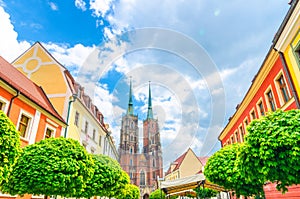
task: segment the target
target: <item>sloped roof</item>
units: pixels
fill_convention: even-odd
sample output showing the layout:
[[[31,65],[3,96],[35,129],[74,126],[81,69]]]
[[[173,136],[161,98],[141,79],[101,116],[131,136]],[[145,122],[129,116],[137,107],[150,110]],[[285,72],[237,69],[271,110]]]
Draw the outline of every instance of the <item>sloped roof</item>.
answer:
[[[176,163],[176,166],[172,169],[171,170],[171,165],[169,168],[166,173],[166,175],[178,169],[179,169],[180,165],[181,165],[188,151],[187,149],[187,151],[177,158],[172,164]]]
[[[38,86],[29,79],[9,63],[2,57],[0,55],[0,78],[9,85],[20,92],[20,93],[28,98],[41,107],[49,113],[58,119],[62,122],[66,124],[63,118],[58,114],[49,100],[46,95],[42,88]]]

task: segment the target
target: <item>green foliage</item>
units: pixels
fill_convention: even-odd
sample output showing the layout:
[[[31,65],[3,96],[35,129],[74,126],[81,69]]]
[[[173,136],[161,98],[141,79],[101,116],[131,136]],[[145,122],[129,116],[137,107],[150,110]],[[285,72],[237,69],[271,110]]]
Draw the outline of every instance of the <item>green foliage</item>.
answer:
[[[197,197],[201,199],[214,197],[217,196],[218,192],[212,189],[208,188],[204,188],[200,186],[200,187],[195,188],[194,190],[197,194]]]
[[[22,195],[26,193],[38,195],[40,194],[47,195],[58,195],[68,197],[76,197],[85,189],[85,182],[89,181],[93,174],[94,170],[94,166],[93,159],[77,141],[71,139],[61,138],[52,138],[46,139],[34,144],[25,147],[22,154],[13,168],[13,170],[9,178],[9,183],[4,184],[4,191],[13,195],[17,194]]]
[[[7,116],[2,112],[4,111],[0,111],[0,185],[3,181],[3,183],[7,182],[8,177],[14,164],[16,160],[20,154],[21,150],[20,145],[20,136],[18,131],[16,130],[14,125]]]
[[[139,199],[140,195],[140,191],[138,187],[136,185],[130,184],[126,184],[126,185],[121,191],[121,195],[117,198],[120,199]]]
[[[151,193],[149,198],[152,199],[158,199],[165,198],[165,194],[161,189],[157,189]]]
[[[245,163],[243,165],[244,169],[243,172],[249,181],[269,181],[278,183],[277,185],[277,189],[283,192],[287,191],[287,186],[295,184],[300,184],[300,110],[293,110],[287,111],[277,110],[258,120],[254,120],[247,128],[248,134],[246,137],[247,146],[241,155],[241,161]]]
[[[125,171],[123,171],[121,167],[117,161],[109,157],[104,155],[100,155],[98,160],[102,165],[106,165],[106,167],[102,167],[104,172],[102,172],[103,176],[103,180],[102,178],[100,182],[97,183],[101,183],[103,185],[103,189],[99,196],[114,197],[116,197],[120,195],[120,190],[124,189],[126,185],[130,182],[130,179],[128,175]]]
[[[241,175],[240,167],[241,162],[238,155],[239,151],[243,150],[244,145],[238,144],[231,144],[233,145],[228,145],[224,147],[211,156],[208,160],[204,170],[204,174],[209,181],[224,187],[225,189],[229,190],[233,190],[237,196],[243,195],[248,196],[255,195],[260,194],[258,195],[263,195],[263,183],[256,181],[248,181],[243,174]]]
[[[125,184],[129,183],[129,177],[127,178],[121,175],[124,175],[119,163],[108,156],[99,154],[92,154],[92,157],[94,161],[95,165],[94,169],[95,171],[92,178],[88,181],[86,183],[86,187],[84,191],[83,193],[82,191],[81,197],[89,198],[93,196],[101,196],[114,197],[118,195],[119,194],[119,190],[123,187],[125,187]]]

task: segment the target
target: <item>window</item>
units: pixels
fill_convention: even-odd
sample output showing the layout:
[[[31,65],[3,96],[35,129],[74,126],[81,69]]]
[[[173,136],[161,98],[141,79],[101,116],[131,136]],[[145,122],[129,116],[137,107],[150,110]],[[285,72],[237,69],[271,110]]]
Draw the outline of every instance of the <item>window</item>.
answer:
[[[54,137],[54,130],[49,128],[46,128],[45,137],[45,139],[49,138]]]
[[[284,103],[286,103],[289,99],[290,98],[288,92],[287,86],[284,79],[283,75],[281,74],[279,78],[278,77],[277,81],[280,91],[281,97]]]
[[[145,175],[144,171],[141,171],[140,174],[140,185],[145,185]]]
[[[238,131],[235,131],[235,134],[236,142],[240,142],[239,135],[238,136]]]
[[[95,140],[96,134],[96,130],[94,128],[93,130],[92,139]]]
[[[156,179],[156,172],[154,170],[152,173],[152,178],[155,179]]]
[[[153,158],[153,167],[155,167],[155,160]]]
[[[4,109],[5,103],[1,101],[0,102],[0,110],[4,111]]]
[[[231,137],[231,144],[235,143],[234,142],[234,139],[232,135]]]
[[[245,122],[245,126],[248,126],[249,122],[248,124],[248,119],[245,119],[244,124]]]
[[[20,136],[26,138],[29,130],[29,127],[31,118],[23,114],[22,113],[18,126],[18,131],[20,132]]]
[[[262,116],[266,115],[265,114],[263,103],[261,100],[257,105],[259,110],[260,115]]]
[[[130,160],[130,166],[134,165],[133,164],[133,162],[131,158]]]
[[[133,152],[133,150],[131,146],[130,148],[130,154],[134,153]]]
[[[100,134],[99,136],[99,146],[101,146],[102,140],[102,136]]]
[[[245,141],[244,140],[244,138],[245,132],[243,126],[241,125],[239,128],[240,133],[241,137],[241,142]]]
[[[3,99],[0,95],[0,110],[3,110],[1,111],[6,112],[8,107],[6,106],[9,102],[4,98]]]
[[[133,177],[133,174],[131,170],[129,174],[130,179],[134,178]]]
[[[85,121],[85,126],[84,133],[86,133],[87,135],[88,131],[88,123],[89,122]]]
[[[76,110],[74,123],[78,128],[79,120],[79,114]]]
[[[256,115],[254,110],[252,110],[250,114],[252,119],[252,120],[256,119]]]
[[[269,105],[269,108],[273,111],[277,110],[276,109],[275,103],[272,92],[270,89],[267,93],[266,93]]]

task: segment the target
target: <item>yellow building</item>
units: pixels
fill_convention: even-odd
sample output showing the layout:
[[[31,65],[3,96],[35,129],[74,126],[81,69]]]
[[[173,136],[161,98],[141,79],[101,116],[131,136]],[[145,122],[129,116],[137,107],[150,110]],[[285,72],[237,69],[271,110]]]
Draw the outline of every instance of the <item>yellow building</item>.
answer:
[[[279,51],[281,57],[286,64],[288,68],[290,74],[295,88],[294,92],[295,92],[298,98],[298,108],[299,106],[300,84],[299,85],[300,79],[300,23],[300,4],[299,0],[291,0],[291,6],[287,14],[278,31],[275,36],[273,41],[275,50]]]
[[[62,136],[78,140],[87,150],[89,152],[97,154],[105,154],[110,156],[115,159],[118,159],[117,151],[111,136],[111,134],[104,123],[104,117],[98,108],[92,103],[92,99],[84,93],[84,88],[78,83],[74,79],[67,69],[61,64],[38,42],[37,42],[15,60],[12,63],[15,67],[35,83],[43,88],[51,102],[60,115],[65,119],[68,125],[64,131],[62,131]]]
[[[203,169],[203,164],[193,151],[189,148],[186,152],[179,157],[173,162],[171,164],[165,175],[165,180],[173,180],[190,176],[194,175],[202,171]]]

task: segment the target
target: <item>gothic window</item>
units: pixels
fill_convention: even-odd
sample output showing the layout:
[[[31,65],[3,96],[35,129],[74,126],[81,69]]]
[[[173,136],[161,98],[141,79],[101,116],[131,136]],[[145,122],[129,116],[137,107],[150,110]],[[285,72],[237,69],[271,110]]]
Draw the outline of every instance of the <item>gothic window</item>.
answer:
[[[133,174],[131,170],[129,174],[130,178],[131,180],[133,178]]]
[[[130,154],[134,153],[133,152],[133,150],[131,146],[130,148]]]
[[[140,174],[140,185],[145,185],[145,175],[144,171],[141,171]]]
[[[133,164],[133,162],[131,158],[130,160],[130,166],[134,165]]]

